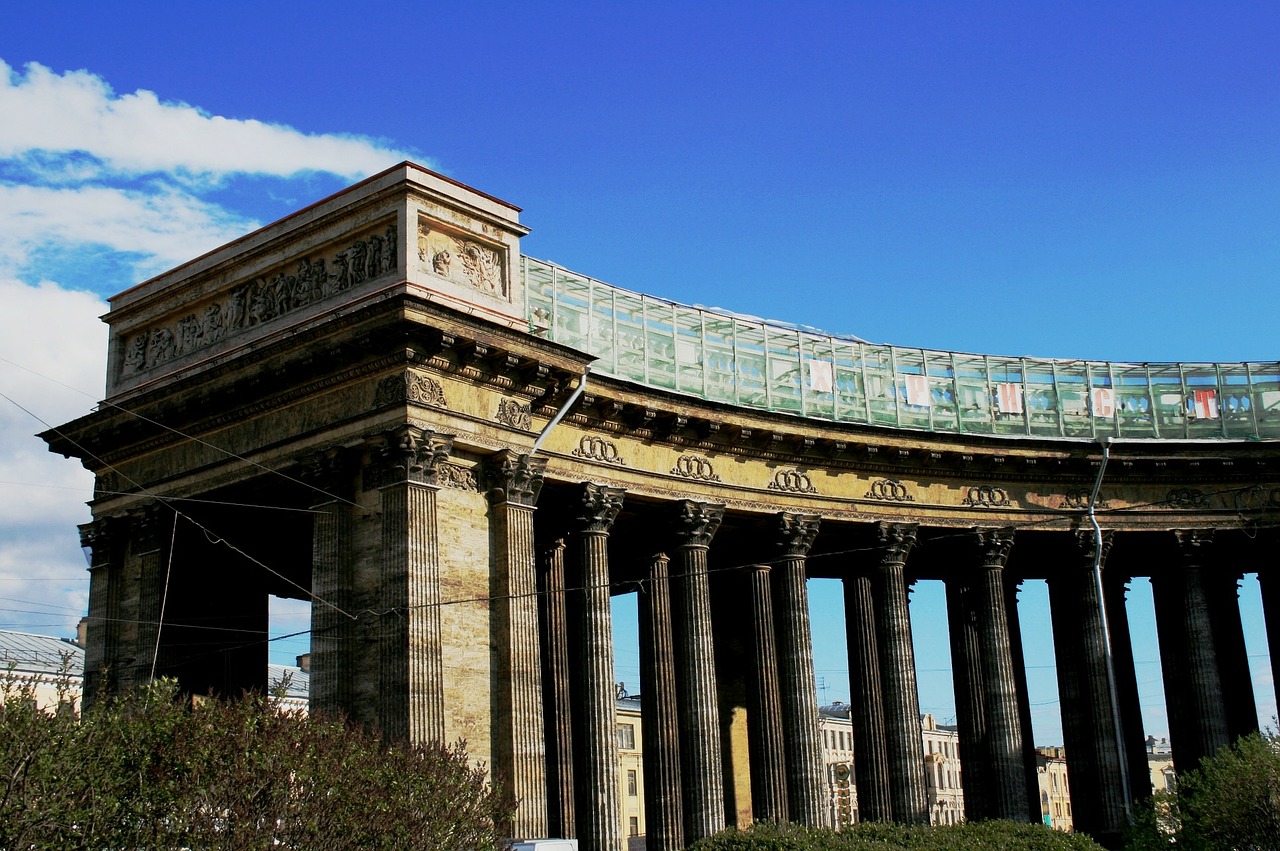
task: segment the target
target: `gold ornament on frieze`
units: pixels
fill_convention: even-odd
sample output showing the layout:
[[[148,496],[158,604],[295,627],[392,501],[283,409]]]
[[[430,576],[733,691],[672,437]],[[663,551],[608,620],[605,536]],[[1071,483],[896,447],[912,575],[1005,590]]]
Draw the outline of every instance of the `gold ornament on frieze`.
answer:
[[[1007,491],[1001,487],[989,485],[977,485],[969,488],[962,502],[963,506],[988,508],[999,507],[1006,507],[1010,505],[1010,499]]]
[[[1091,491],[1087,490],[1066,492],[1063,496],[1062,504],[1064,508],[1082,510],[1088,510],[1090,502]],[[1100,492],[1095,505],[1098,508],[1108,508],[1109,504],[1108,500],[1104,499]]]
[[[767,489],[793,493],[816,494],[817,490],[813,484],[808,474],[794,469],[780,469],[775,472],[773,479]]]
[[[671,474],[690,479],[709,482],[721,482],[721,478],[715,473],[711,461],[703,456],[690,454],[680,456],[675,466],[670,470]]]
[[[616,446],[613,442],[594,435],[584,435],[580,440],[579,447],[571,452],[572,456],[625,467],[626,461],[622,459]]]
[[[496,421],[509,427],[528,431],[532,429],[531,406],[527,403],[522,403],[514,399],[502,398],[499,403],[495,416]]]
[[[1208,501],[1206,495],[1198,489],[1187,488],[1171,489],[1166,497],[1166,504],[1173,508],[1208,508]]]
[[[905,502],[914,502],[914,497],[909,493],[906,485],[899,481],[886,479],[877,479],[872,482],[864,498],[884,501]]]

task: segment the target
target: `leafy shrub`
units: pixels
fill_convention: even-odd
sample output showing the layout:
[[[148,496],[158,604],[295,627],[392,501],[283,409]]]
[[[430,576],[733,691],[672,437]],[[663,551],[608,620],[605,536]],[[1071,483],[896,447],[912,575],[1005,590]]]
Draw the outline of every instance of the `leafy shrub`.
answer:
[[[278,712],[262,699],[184,704],[172,683],[158,683],[130,697],[101,703],[78,720],[73,714],[42,711],[20,693],[9,693],[0,709],[0,849],[135,848],[314,849],[505,849],[499,828],[512,815],[499,794],[487,785],[484,769],[471,764],[462,746],[386,746],[375,736],[338,722]]]
[[[1203,760],[1199,769],[1180,774],[1176,790],[1156,797],[1150,806],[1138,814],[1128,847],[1136,851],[1176,848],[1180,851],[1217,851],[1222,848],[1243,851],[1269,851],[1280,848],[1280,737],[1273,733],[1248,735],[1214,756]]]
[[[1053,831],[1044,826],[1003,821],[989,821],[947,826],[905,826],[877,823],[862,823],[840,831],[828,829],[807,828],[792,824],[757,823],[745,831],[726,831],[690,845],[690,851],[887,851],[892,848],[913,851],[1072,851],[1103,851],[1101,847],[1085,836]]]

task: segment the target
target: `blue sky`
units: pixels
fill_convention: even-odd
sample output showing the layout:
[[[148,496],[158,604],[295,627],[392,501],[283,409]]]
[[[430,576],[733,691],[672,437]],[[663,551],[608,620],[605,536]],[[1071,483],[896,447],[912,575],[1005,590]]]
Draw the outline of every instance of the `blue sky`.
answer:
[[[360,7],[329,3],[107,4],[9,1],[0,30],[0,375],[0,469],[0,625],[66,635],[83,609],[86,584],[74,524],[86,521],[87,480],[29,436],[50,424],[84,412],[102,391],[103,297],[407,157],[525,208],[525,252],[631,289],[899,344],[995,353],[1130,360],[1274,360],[1280,299],[1280,7],[1273,3],[971,3],[447,4],[388,2]],[[1037,742],[1060,741],[1042,587],[1023,593]],[[942,636],[929,632],[939,595],[923,583],[915,594],[923,706],[946,720],[954,713]],[[1157,656],[1145,583],[1134,587],[1135,640],[1150,732],[1164,733]],[[819,667],[829,699],[847,699],[839,612],[820,610]],[[1254,584],[1245,583],[1246,620],[1263,718],[1275,713]],[[619,650],[619,676],[634,683],[625,648]]]

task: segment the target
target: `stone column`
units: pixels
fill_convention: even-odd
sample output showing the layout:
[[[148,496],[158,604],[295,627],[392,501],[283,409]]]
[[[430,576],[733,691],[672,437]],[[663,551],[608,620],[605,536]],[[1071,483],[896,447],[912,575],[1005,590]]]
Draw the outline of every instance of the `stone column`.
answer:
[[[766,564],[750,568],[752,614],[753,662],[749,672],[750,691],[748,709],[752,799],[753,816],[756,820],[785,821],[788,817],[785,759],[773,608],[770,584],[770,569]]]
[[[114,669],[114,661],[119,654],[117,643],[117,608],[113,603],[113,595],[118,595],[119,585],[118,539],[120,521],[113,518],[102,518],[79,527],[82,546],[91,550],[88,616],[86,630],[82,707],[89,707],[100,697],[112,694],[114,684],[104,681],[104,676]]]
[[[994,817],[1022,821],[1030,821],[1030,803],[1027,799],[1027,784],[1024,776],[1023,739],[1019,713],[1004,592],[1003,569],[1013,544],[1013,531],[1008,529],[979,530],[975,534],[980,553],[978,572],[973,587],[974,599],[978,612],[978,634],[981,663],[983,694],[988,727],[987,759],[991,769],[990,784]]]
[[[547,758],[548,818],[548,835],[554,837],[571,838],[576,836],[574,808],[572,717],[570,694],[570,671],[565,582],[565,540],[561,538],[556,540],[542,555],[539,581],[542,642],[544,724]]]
[[[881,523],[879,527],[880,561],[873,576],[873,598],[876,610],[876,630],[884,714],[885,746],[889,772],[890,793],[893,821],[906,824],[927,824],[929,820],[924,771],[922,734],[907,590],[904,573],[907,558],[916,539],[917,525]]]
[[[1110,847],[1119,843],[1128,824],[1122,769],[1124,742],[1119,738],[1112,710],[1113,697],[1107,666],[1107,647],[1093,562],[1098,553],[1095,534],[1091,529],[1076,532],[1068,563],[1050,578],[1049,588],[1071,796],[1073,820],[1077,828]],[[1113,541],[1111,533],[1104,534],[1101,557],[1104,561]]]
[[[657,554],[651,559],[647,581],[638,597],[641,668],[642,734],[643,739],[646,819],[646,848],[650,851],[677,851],[685,846],[683,825],[679,727],[669,583],[669,560],[665,554]]]
[[[580,710],[575,747],[578,758],[575,765],[577,836],[583,851],[620,851],[622,844],[618,790],[618,756],[615,712],[616,695],[613,674],[608,538],[610,529],[622,505],[624,490],[588,483],[583,488],[579,505],[577,545],[581,579],[579,644]]]
[[[776,536],[779,551],[773,571],[778,657],[778,670],[787,778],[789,820],[809,826],[827,825],[829,813],[826,794],[819,726],[805,570],[807,554],[818,532],[820,520],[818,515],[781,513],[777,515]]]
[[[355,609],[355,591],[352,511],[357,508],[344,496],[351,493],[353,471],[349,469],[345,453],[334,450],[309,458],[300,476],[325,497],[313,504],[312,585],[309,707],[311,714],[356,717],[355,675],[361,664],[356,621],[348,614]]]
[[[1117,693],[1123,727],[1124,751],[1128,766],[1131,801],[1137,802],[1149,798],[1151,794],[1149,771],[1145,750],[1145,738],[1126,603],[1129,577],[1117,571],[1112,564],[1104,572],[1103,577],[1112,647]]]
[[[417,743],[441,742],[444,738],[443,669],[440,602],[439,547],[436,520],[436,471],[452,449],[452,437],[406,425],[384,435],[385,443],[365,472],[365,488],[377,487],[381,508],[381,565],[376,594],[382,615],[379,640],[378,723],[385,737]]]
[[[494,577],[493,628],[498,689],[493,737],[494,777],[513,794],[518,804],[510,834],[519,838],[548,836],[546,769],[536,566],[533,515],[547,458],[502,450],[490,462]]]
[[[861,569],[843,578],[847,646],[850,672],[851,716],[854,740],[854,771],[860,821],[892,821],[894,817],[887,746],[881,671],[876,625],[872,575],[867,570]]]
[[[677,546],[672,586],[676,615],[673,627],[681,726],[680,733],[683,775],[685,841],[689,844],[725,828],[724,785],[716,676],[714,661],[707,555],[710,542],[723,517],[724,505],[684,500],[679,503],[674,525]]]
[[[1239,606],[1239,581],[1244,577],[1233,570],[1223,570],[1221,565],[1214,565],[1214,569],[1204,573],[1209,610],[1215,642],[1215,649],[1223,686],[1223,699],[1228,722],[1229,736],[1232,741],[1243,736],[1258,732],[1257,710]]]
[[[980,648],[978,610],[974,603],[973,570],[962,569],[946,578],[946,591],[953,673],[954,691],[956,696],[960,759],[963,773],[965,819],[972,821],[992,818],[991,772],[986,757],[988,746],[988,722],[986,713]]]
[[[1211,530],[1178,530],[1174,532],[1181,564],[1152,576],[1157,625],[1170,721],[1170,737],[1176,766],[1180,772],[1196,768],[1204,757],[1213,755],[1230,743],[1230,729],[1222,696],[1222,683],[1215,646],[1205,576],[1213,536]]]
[[[1271,666],[1273,674],[1273,686],[1278,700],[1280,700],[1280,576],[1275,569],[1269,566],[1265,569],[1259,570],[1258,573]]]
[[[1023,733],[1023,774],[1027,789],[1027,796],[1033,820],[1037,819],[1039,812],[1039,783],[1037,775],[1037,754],[1033,739],[1032,723],[1019,611],[1017,602],[1022,580],[1005,574],[1005,604],[1009,627],[1010,651],[1013,667],[1020,723]]]
[[[165,579],[166,558],[171,541],[175,514],[156,503],[128,511],[129,535],[124,568],[125,579],[120,602],[122,656],[117,681],[122,692],[148,682],[156,655]]]

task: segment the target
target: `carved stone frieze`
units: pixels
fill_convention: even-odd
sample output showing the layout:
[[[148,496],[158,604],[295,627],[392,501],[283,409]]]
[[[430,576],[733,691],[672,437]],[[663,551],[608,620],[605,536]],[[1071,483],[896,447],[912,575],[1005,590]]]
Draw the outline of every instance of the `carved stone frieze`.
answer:
[[[547,462],[546,457],[540,455],[518,454],[510,450],[503,450],[491,457],[486,465],[490,485],[489,498],[495,505],[506,502],[531,508],[535,505],[543,483],[543,476]]]
[[[720,482],[721,478],[716,474],[710,460],[700,455],[688,454],[679,457],[675,466],[670,470],[671,474],[685,478],[708,482]]]
[[[496,421],[509,427],[528,431],[532,429],[531,406],[527,403],[522,403],[515,399],[503,398],[499,402],[495,417]]]
[[[579,508],[578,519],[582,526],[582,531],[590,533],[608,533],[621,508],[625,494],[624,490],[620,488],[610,487],[588,482],[584,484]]]
[[[437,469],[436,478],[437,483],[441,486],[458,490],[473,492],[479,492],[479,486],[475,472],[470,468],[458,464],[445,462],[439,465]]]
[[[675,535],[681,546],[708,546],[723,518],[726,505],[690,500],[683,500],[678,503],[674,528]]]
[[[794,514],[787,512],[777,514],[777,541],[784,555],[790,557],[803,557],[808,553],[818,533],[821,519],[819,515]]]
[[[418,225],[418,256],[423,270],[452,282],[501,299],[510,300],[510,287],[506,276],[506,248],[486,244],[474,239],[443,230],[425,217],[420,217]]]
[[[389,376],[381,380],[376,387],[373,407],[406,402],[440,408],[448,408],[447,402],[440,384],[430,376],[422,375],[411,370],[406,370],[402,374]]]
[[[1165,503],[1171,508],[1208,508],[1208,501],[1206,496],[1201,490],[1190,488],[1177,488],[1169,490]]]
[[[404,482],[432,485],[436,485],[439,466],[452,450],[453,435],[438,435],[432,431],[410,426],[403,426],[382,434],[381,443],[371,451],[370,462],[365,471],[366,487],[383,487]]]
[[[1010,505],[1010,500],[1007,491],[1002,487],[990,485],[978,485],[969,487],[961,504],[965,506],[990,508],[991,507],[1006,507]]]
[[[594,435],[584,435],[580,440],[579,446],[571,452],[572,456],[625,467],[626,461],[620,456],[617,446],[613,442]]]
[[[910,523],[901,523],[879,522],[877,529],[878,540],[881,548],[881,557],[882,563],[904,563],[916,541],[918,529],[918,524]]]
[[[808,474],[795,469],[780,469],[775,472],[773,479],[768,485],[768,489],[773,490],[793,493],[816,494],[817,490],[813,484]]]
[[[883,501],[900,502],[911,502],[915,499],[909,492],[907,486],[900,481],[888,479],[877,479],[872,482],[864,498]]]
[[[187,355],[258,326],[276,321],[309,304],[323,300],[396,270],[398,266],[396,224],[392,222],[365,233],[342,250],[290,260],[267,273],[237,286],[218,298],[198,305],[189,313],[167,323],[137,332],[128,339],[121,365],[121,375],[126,377],[147,371],[182,356]]]

